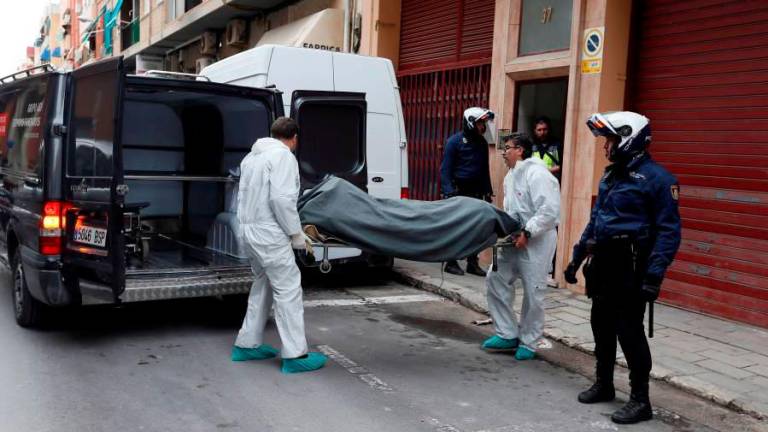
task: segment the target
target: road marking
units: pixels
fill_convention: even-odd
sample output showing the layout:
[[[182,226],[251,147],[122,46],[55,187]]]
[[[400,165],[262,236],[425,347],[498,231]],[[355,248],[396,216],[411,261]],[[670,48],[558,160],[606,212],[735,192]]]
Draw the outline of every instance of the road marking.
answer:
[[[417,302],[443,301],[443,298],[435,295],[427,294],[417,294],[413,295],[403,295],[365,298],[343,299],[326,299],[308,300],[304,301],[304,307],[307,308],[327,306],[360,306],[367,305],[390,304]]]
[[[375,390],[386,392],[394,392],[394,388],[352,360],[348,358],[336,350],[327,345],[317,345],[318,350],[326,355],[349,372],[357,377]]]

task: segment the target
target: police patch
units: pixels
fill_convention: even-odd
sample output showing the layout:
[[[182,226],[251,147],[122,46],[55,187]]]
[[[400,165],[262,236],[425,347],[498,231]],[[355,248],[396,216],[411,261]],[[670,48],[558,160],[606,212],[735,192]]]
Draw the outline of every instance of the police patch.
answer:
[[[678,201],[679,199],[679,185],[676,184],[671,186],[670,185],[671,193],[673,200]]]

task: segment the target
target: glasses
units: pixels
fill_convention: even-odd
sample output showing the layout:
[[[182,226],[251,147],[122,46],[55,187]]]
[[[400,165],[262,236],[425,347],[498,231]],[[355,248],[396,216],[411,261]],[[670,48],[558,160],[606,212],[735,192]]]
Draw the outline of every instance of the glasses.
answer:
[[[498,150],[500,153],[504,153],[509,150],[514,149],[518,149],[522,148],[521,146],[517,145],[503,145],[498,148]]]

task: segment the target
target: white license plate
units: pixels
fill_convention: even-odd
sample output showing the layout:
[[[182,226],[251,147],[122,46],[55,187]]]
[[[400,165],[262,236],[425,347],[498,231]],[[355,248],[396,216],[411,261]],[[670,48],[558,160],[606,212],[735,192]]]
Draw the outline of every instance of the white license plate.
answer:
[[[74,233],[73,241],[86,244],[102,247],[106,245],[107,230],[105,229],[87,226],[83,225],[75,228]]]

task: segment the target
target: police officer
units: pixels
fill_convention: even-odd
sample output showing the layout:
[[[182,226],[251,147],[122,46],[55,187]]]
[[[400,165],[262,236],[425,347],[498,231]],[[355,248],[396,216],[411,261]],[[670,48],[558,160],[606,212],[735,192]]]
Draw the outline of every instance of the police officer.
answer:
[[[463,116],[463,130],[449,137],[446,143],[441,169],[441,185],[444,198],[455,196],[466,196],[491,201],[492,189],[489,170],[488,143],[493,126],[494,112],[484,108],[473,107],[465,110]],[[477,255],[467,257],[467,273],[485,277],[486,273],[479,265]],[[445,271],[452,274],[463,275],[464,273],[455,260],[446,263]]]
[[[534,121],[534,141],[533,156],[543,160],[549,170],[559,181],[561,177],[562,156],[563,148],[562,144],[551,136],[551,120],[545,116],[539,116]]]
[[[613,380],[617,336],[629,366],[631,391],[629,402],[611,416],[615,423],[630,424],[650,419],[652,412],[648,391],[650,370],[652,366],[651,356],[643,325],[644,305],[657,299],[665,272],[679,248],[681,227],[678,206],[679,187],[676,178],[654,161],[647,150],[651,137],[649,119],[634,112],[594,113],[586,123],[594,135],[605,137],[605,153],[610,162],[600,183],[598,197],[580,241],[575,245],[572,260],[565,272],[566,282],[577,283],[576,273],[583,260],[588,259],[583,271],[586,281],[587,295],[592,298],[591,325],[595,342],[596,383],[578,395],[578,401],[587,404],[613,400],[615,396]]]

